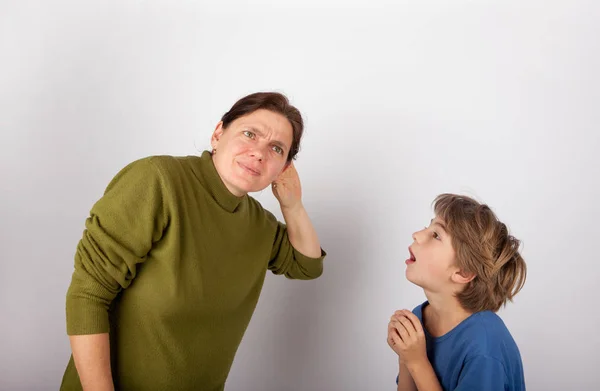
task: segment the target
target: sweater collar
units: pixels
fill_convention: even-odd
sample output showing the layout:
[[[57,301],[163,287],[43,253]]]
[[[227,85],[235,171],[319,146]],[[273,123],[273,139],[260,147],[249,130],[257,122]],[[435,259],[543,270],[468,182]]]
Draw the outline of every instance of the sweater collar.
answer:
[[[247,196],[238,197],[230,192],[225,185],[217,171],[209,151],[203,151],[200,157],[200,163],[198,166],[197,175],[204,186],[211,196],[221,207],[229,212],[234,212],[239,205]]]

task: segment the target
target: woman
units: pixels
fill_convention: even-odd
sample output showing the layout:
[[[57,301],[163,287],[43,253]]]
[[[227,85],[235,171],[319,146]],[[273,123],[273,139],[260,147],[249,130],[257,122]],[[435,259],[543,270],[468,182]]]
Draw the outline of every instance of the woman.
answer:
[[[200,157],[152,156],[133,162],[120,171],[109,184],[103,197],[93,206],[75,256],[75,268],[67,295],[67,329],[73,353],[64,375],[61,390],[223,390],[234,356],[257,303],[267,269],[294,279],[313,279],[321,276],[324,254],[313,226],[302,204],[300,181],[292,162],[298,151],[303,129],[302,117],[283,95],[276,93],[257,93],[242,98],[222,118],[211,137],[212,152],[204,151]],[[270,185],[279,202],[286,224],[282,224],[247,193],[261,191]]]

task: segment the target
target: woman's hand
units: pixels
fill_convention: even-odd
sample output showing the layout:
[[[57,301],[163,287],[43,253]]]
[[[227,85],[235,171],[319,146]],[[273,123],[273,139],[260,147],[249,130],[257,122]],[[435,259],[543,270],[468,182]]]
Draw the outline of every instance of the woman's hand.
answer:
[[[287,226],[287,231],[290,242],[295,249],[307,257],[316,258],[321,257],[321,249],[319,239],[306,210],[301,202],[302,194],[300,180],[294,165],[290,163],[273,183],[272,186],[273,193],[280,203],[281,210]]]
[[[302,194],[301,185],[298,173],[293,163],[290,163],[282,172],[276,180],[272,184],[272,192],[279,202],[282,209],[292,209],[301,206],[301,202]]]

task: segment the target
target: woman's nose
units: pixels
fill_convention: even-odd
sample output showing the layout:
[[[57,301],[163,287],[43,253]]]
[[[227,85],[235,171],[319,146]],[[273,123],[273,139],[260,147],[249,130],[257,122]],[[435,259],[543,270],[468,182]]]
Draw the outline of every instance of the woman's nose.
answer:
[[[256,147],[258,148],[253,149],[251,154],[255,157],[260,161],[262,161],[264,156],[264,152],[263,152],[261,147]]]

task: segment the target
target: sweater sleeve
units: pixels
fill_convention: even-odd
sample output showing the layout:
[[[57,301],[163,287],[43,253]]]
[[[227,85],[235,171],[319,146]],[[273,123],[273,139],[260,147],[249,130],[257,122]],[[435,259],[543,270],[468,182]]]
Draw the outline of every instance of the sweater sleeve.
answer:
[[[164,183],[160,174],[150,158],[145,158],[131,163],[122,169],[108,185],[104,194],[94,205],[85,223],[85,230],[76,250],[74,270],[66,299],[66,311],[67,335],[75,335],[105,333],[109,331],[108,307],[121,289],[127,288],[135,277],[138,265],[143,262],[154,242],[159,240],[167,224],[166,208],[164,206]]]
[[[457,386],[454,391],[480,390],[499,391],[504,391],[507,380],[503,364],[498,360],[492,357],[480,355],[468,360],[464,365],[460,374]]]
[[[317,278],[323,273],[323,261],[326,254],[321,248],[321,256],[317,258],[307,257],[295,249],[289,241],[286,225],[277,221],[277,228],[269,264],[269,270],[278,275],[284,274],[287,278],[293,279],[308,280]]]

